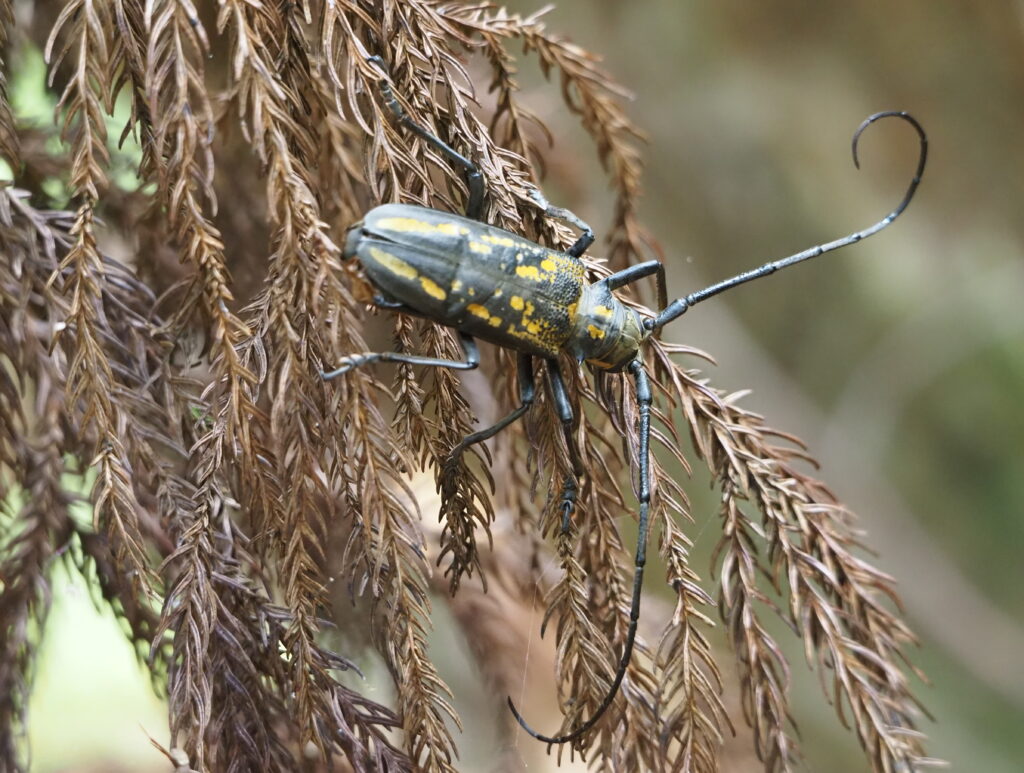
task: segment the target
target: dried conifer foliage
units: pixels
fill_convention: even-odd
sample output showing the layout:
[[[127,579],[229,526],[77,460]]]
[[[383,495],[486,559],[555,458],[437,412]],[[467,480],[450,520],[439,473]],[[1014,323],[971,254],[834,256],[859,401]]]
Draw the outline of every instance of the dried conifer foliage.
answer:
[[[0,769],[20,770],[29,674],[45,621],[54,566],[82,575],[118,617],[170,705],[168,748],[179,769],[201,771],[292,770],[309,767],[311,756],[358,770],[455,770],[458,717],[426,645],[433,603],[498,593],[529,602],[540,586],[557,646],[556,677],[566,732],[591,714],[608,690],[628,624],[631,547],[637,409],[632,383],[615,374],[594,380],[573,361],[564,363],[578,418],[576,434],[586,470],[571,530],[563,534],[558,513],[560,482],[569,465],[557,418],[542,391],[526,419],[443,475],[441,460],[476,423],[457,374],[403,366],[358,369],[328,384],[318,374],[346,354],[367,350],[367,320],[389,327],[397,348],[449,359],[459,351],[451,331],[420,319],[369,313],[359,268],[342,264],[338,245],[345,229],[375,203],[401,200],[459,212],[467,192],[457,170],[393,119],[379,97],[377,55],[409,115],[479,163],[485,176],[487,221],[562,248],[574,234],[545,218],[532,198],[544,129],[518,98],[514,50],[534,59],[590,135],[616,197],[603,262],[588,264],[594,278],[649,257],[649,245],[635,215],[640,176],[639,135],[619,105],[622,93],[590,54],[547,30],[538,16],[522,18],[488,6],[405,0],[255,3],[244,0],[70,0],[35,5],[33,24],[17,40],[41,30],[58,112],[54,132],[22,126],[0,99],[0,149],[16,176],[0,195]],[[663,632],[639,643],[613,707],[573,749],[601,769],[712,771],[735,720],[748,722],[766,771],[793,770],[800,758],[788,703],[788,664],[766,618],[781,617],[799,637],[831,703],[855,733],[875,771],[905,771],[925,761],[904,651],[915,639],[893,609],[892,581],[861,558],[850,516],[823,485],[799,470],[808,460],[798,441],[774,431],[684,365],[700,353],[654,342],[646,350],[655,383],[652,523],[676,611]],[[722,489],[721,535],[712,584],[690,565],[686,495],[664,465],[687,466],[679,451],[683,425]],[[514,682],[498,619],[455,615],[501,701]],[[742,692],[742,721],[725,711],[719,667],[707,636],[716,604],[734,648]],[[386,707],[360,693],[353,666],[368,645],[377,648],[395,683],[395,700]],[[482,378],[497,416],[516,399],[511,354],[486,347]],[[408,481],[418,470],[434,476],[441,500],[440,529],[421,519]],[[111,155],[119,136],[137,142],[138,190],[112,184]],[[0,31],[12,40],[11,2],[0,0]],[[541,576],[542,553],[560,565],[553,578]],[[491,463],[508,472],[495,487]],[[519,730],[502,714],[506,738]],[[72,512],[87,504],[92,521]]]

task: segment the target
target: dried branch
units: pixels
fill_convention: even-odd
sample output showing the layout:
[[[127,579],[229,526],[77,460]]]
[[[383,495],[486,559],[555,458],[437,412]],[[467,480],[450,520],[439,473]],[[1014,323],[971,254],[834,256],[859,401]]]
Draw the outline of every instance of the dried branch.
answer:
[[[451,461],[451,450],[477,426],[473,413],[503,415],[519,400],[512,352],[487,352],[474,383],[437,368],[358,369],[326,384],[320,372],[345,355],[366,350],[380,321],[401,350],[451,359],[459,352],[453,333],[428,320],[365,312],[372,290],[356,262],[341,264],[344,231],[376,203],[399,200],[461,213],[468,193],[460,171],[397,119],[379,93],[386,81],[406,114],[479,165],[486,181],[485,219],[553,248],[565,248],[576,234],[545,216],[534,197],[548,131],[520,99],[514,42],[536,58],[593,141],[616,195],[606,261],[587,259],[590,280],[649,256],[650,241],[636,220],[642,136],[621,107],[623,93],[593,55],[546,29],[541,16],[432,0],[271,4],[219,0],[215,9],[185,0],[71,0],[56,13],[46,47],[64,149],[55,152],[45,131],[17,128],[0,81],[0,150],[32,192],[0,190],[0,625],[11,634],[0,645],[0,765],[16,770],[30,667],[47,609],[48,572],[59,552],[118,616],[170,703],[168,754],[180,768],[201,771],[295,770],[315,747],[322,765],[365,771],[455,770],[458,719],[427,645],[433,592],[444,591],[498,700],[517,686],[523,636],[501,636],[499,601],[525,609],[540,595],[556,631],[554,672],[564,731],[590,716],[606,697],[629,627],[638,411],[634,386],[616,374],[592,380],[573,360],[561,363],[576,418],[569,432],[583,463],[576,512],[563,530],[560,501],[572,464],[561,421],[542,385],[522,423]],[[733,727],[721,699],[722,680],[707,637],[711,598],[691,564],[678,418],[680,410],[723,495],[719,607],[739,659],[744,711],[767,771],[792,769],[798,754],[789,717],[787,664],[763,617],[767,608],[795,628],[841,717],[850,720],[877,771],[926,765],[904,656],[913,636],[890,606],[891,580],[861,560],[848,514],[821,484],[794,469],[805,453],[667,358],[692,353],[656,344],[648,351],[654,387],[651,520],[677,606],[655,649],[644,629],[611,709],[573,748],[598,768],[717,772],[723,736]],[[327,623],[381,651],[395,685],[394,710],[378,704],[338,678],[360,660],[325,648]],[[118,96],[128,97],[131,113],[110,134],[133,144],[141,185],[130,194],[111,184],[109,123]],[[65,473],[95,470],[92,528],[69,519]],[[440,495],[440,527],[424,528],[409,479],[416,468],[429,472]],[[369,616],[343,615],[327,590],[332,581],[366,598]],[[65,176],[72,213],[42,209],[50,182]],[[12,29],[11,3],[0,0],[0,43]],[[478,81],[494,91],[494,112],[479,105]],[[486,384],[482,400],[468,400],[462,384]],[[520,730],[502,713],[501,738]],[[543,575],[553,549],[561,574]]]

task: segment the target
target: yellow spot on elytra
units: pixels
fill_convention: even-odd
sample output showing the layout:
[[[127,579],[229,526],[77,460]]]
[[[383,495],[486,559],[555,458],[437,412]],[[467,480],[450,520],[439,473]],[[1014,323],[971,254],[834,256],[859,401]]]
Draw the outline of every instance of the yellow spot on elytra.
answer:
[[[495,316],[491,316],[488,322],[491,326],[495,327],[499,327],[503,322],[502,318]]]
[[[490,234],[481,236],[482,241],[498,246],[511,247],[515,245],[515,241],[512,239],[507,237],[488,235]]]
[[[470,251],[480,254],[490,255],[492,251],[490,246],[476,241],[470,241],[468,245]]]
[[[601,305],[597,305],[594,309],[595,314],[606,318],[610,318],[613,314],[613,310],[608,307]]]
[[[593,325],[588,325],[587,330],[591,337],[595,339],[601,339],[605,337],[605,331]]]
[[[549,257],[540,262],[540,266],[544,271],[548,272],[552,272],[556,271],[557,267],[556,262]]]
[[[412,218],[393,217],[380,219],[377,224],[380,228],[400,232],[409,232],[425,234],[439,234],[453,236],[468,233],[467,229],[451,222],[445,222],[434,224]]]
[[[499,288],[500,289],[496,289],[493,293],[493,297],[500,297],[503,295],[503,291]]]
[[[535,335],[539,333],[541,329],[541,324],[535,321],[527,321],[524,326],[528,332]]]
[[[534,281],[540,281],[540,275],[537,266],[517,266],[516,271],[516,275],[520,276],[520,277]]]
[[[463,286],[463,282],[460,280],[454,280],[451,285],[451,291],[457,292],[461,290]]]
[[[530,316],[534,313],[535,308],[532,302],[526,301],[525,304],[526,308],[525,311],[524,316]]]
[[[484,307],[478,304],[470,304],[465,308],[472,314],[484,320],[491,320],[491,313]]]
[[[409,264],[394,255],[376,247],[370,246],[369,251],[371,258],[384,268],[394,274],[407,279],[415,279],[418,275],[417,271]]]
[[[470,286],[467,290],[467,294],[470,296],[475,296],[476,293],[475,288],[471,287]]]
[[[515,295],[511,297],[509,302],[511,307],[516,310],[522,310],[524,307],[524,301],[522,297]]]
[[[429,295],[439,300],[443,300],[447,297],[445,291],[432,280],[426,277],[421,277],[420,281],[424,291]]]

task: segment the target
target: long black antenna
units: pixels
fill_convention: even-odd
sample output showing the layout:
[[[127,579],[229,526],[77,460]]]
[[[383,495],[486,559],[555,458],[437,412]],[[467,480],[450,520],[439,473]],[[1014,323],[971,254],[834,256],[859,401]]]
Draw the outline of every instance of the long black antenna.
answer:
[[[855,167],[859,169],[858,142],[865,129],[873,123],[885,117],[902,118],[913,126],[920,138],[920,156],[915,174],[902,200],[894,210],[872,226],[831,242],[815,246],[785,258],[770,262],[758,268],[745,272],[673,301],[654,318],[646,320],[645,325],[652,332],[658,330],[684,313],[694,305],[729,289],[755,279],[769,275],[780,269],[856,243],[886,228],[904,211],[913,197],[920,182],[926,164],[928,145],[926,133],[918,121],[908,113],[900,111],[887,111],[874,114],[864,120],[853,135],[852,144],[852,154]]]
[[[638,533],[629,624],[623,649],[612,684],[604,698],[590,718],[568,733],[560,736],[545,736],[530,727],[515,706],[511,698],[507,698],[509,708],[523,729],[533,737],[549,744],[561,744],[572,741],[580,737],[595,725],[612,703],[626,674],[632,656],[638,624],[649,528],[650,480],[649,446],[650,434],[650,412],[653,398],[649,378],[644,367],[642,359],[638,358],[629,364],[628,369],[634,378],[638,411],[638,485],[637,496],[639,504]]]

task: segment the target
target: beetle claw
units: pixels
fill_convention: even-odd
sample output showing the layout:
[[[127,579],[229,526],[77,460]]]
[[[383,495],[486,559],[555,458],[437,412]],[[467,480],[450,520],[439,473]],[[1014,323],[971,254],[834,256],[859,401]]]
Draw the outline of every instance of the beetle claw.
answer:
[[[343,359],[338,367],[330,371],[321,371],[320,375],[323,380],[331,380],[346,373],[355,368],[365,363],[369,359],[361,356],[350,356]]]

